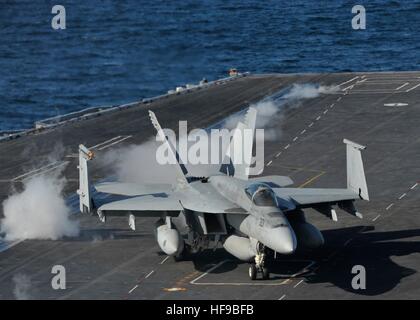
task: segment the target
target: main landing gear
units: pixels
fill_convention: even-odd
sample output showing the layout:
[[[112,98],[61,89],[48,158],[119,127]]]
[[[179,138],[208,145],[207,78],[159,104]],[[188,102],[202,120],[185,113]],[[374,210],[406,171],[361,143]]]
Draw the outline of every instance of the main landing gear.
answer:
[[[184,246],[181,252],[173,256],[174,261],[177,262],[184,261],[190,259],[192,252],[191,248],[188,244],[184,243]]]
[[[265,280],[269,279],[269,272],[267,267],[265,266],[266,262],[266,255],[267,257],[265,246],[260,243],[258,243],[257,248],[257,253],[255,257],[255,262],[252,262],[249,268],[249,276],[251,280],[256,280],[259,271],[262,275],[262,279]]]

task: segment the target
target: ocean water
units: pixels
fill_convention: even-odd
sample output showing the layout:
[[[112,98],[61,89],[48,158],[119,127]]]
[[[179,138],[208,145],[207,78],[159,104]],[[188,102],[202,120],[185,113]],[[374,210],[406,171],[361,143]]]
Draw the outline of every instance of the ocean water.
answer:
[[[193,0],[174,1],[152,0],[79,0],[67,0],[58,2],[66,7],[67,29],[54,31],[51,26],[51,9],[58,1],[0,0],[0,131],[32,127],[36,120],[93,106],[119,104],[157,95],[182,84],[198,82],[204,77],[210,80],[226,76],[228,68],[235,67],[242,71],[269,73],[408,70],[420,70],[420,1],[329,1]],[[365,5],[367,20],[366,29],[356,31],[351,28],[351,7],[356,4]]]

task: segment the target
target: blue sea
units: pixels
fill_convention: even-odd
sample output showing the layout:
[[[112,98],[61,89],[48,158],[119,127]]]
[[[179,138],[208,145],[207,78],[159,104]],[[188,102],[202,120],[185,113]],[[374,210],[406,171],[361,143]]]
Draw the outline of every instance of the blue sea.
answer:
[[[210,80],[226,76],[229,68],[258,73],[274,73],[406,70],[420,70],[420,1],[298,1],[245,0],[239,1],[217,0],[192,0],[174,1],[152,0],[54,1],[0,0],[0,130],[28,128],[37,120],[93,106],[121,104],[161,94],[182,84],[198,82],[204,77]],[[55,30],[51,27],[52,7],[56,4],[64,5],[66,12],[66,30]],[[362,4],[366,10],[366,30],[353,30],[351,26],[352,6]]]

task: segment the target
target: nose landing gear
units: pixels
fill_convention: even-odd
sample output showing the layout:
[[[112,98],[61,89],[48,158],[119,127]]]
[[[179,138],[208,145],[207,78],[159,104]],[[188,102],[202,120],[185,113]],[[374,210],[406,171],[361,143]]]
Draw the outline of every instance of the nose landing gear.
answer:
[[[259,272],[261,272],[263,281],[264,280],[268,280],[269,278],[269,271],[267,267],[265,266],[267,253],[266,255],[266,249],[264,245],[260,243],[258,243],[257,248],[257,253],[255,257],[255,262],[251,263],[250,267],[249,268],[249,276],[251,280],[256,280],[257,274]]]

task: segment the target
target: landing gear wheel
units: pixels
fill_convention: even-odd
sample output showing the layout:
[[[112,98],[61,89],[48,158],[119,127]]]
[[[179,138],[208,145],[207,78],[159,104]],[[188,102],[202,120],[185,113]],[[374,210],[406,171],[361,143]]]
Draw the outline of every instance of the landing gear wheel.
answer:
[[[256,266],[253,264],[251,264],[249,268],[249,276],[251,280],[255,280],[256,279],[257,271]]]
[[[256,252],[257,250],[254,260],[255,258],[255,264],[253,264],[254,268],[256,272],[261,272],[262,274],[262,279],[265,280],[269,278],[269,273],[267,268],[265,267],[267,254],[267,250],[263,244],[259,242],[257,243]],[[251,275],[251,270],[250,272],[250,277]]]
[[[179,262],[184,260],[184,257],[182,253],[181,253],[177,255],[175,255],[174,254],[173,259],[175,262]]]
[[[269,278],[269,273],[268,268],[264,267],[262,269],[262,276],[263,280],[268,280]]]
[[[184,247],[182,251],[178,254],[173,256],[174,261],[177,262],[183,261],[188,259],[190,256],[191,250],[189,245],[185,244],[184,243]]]

